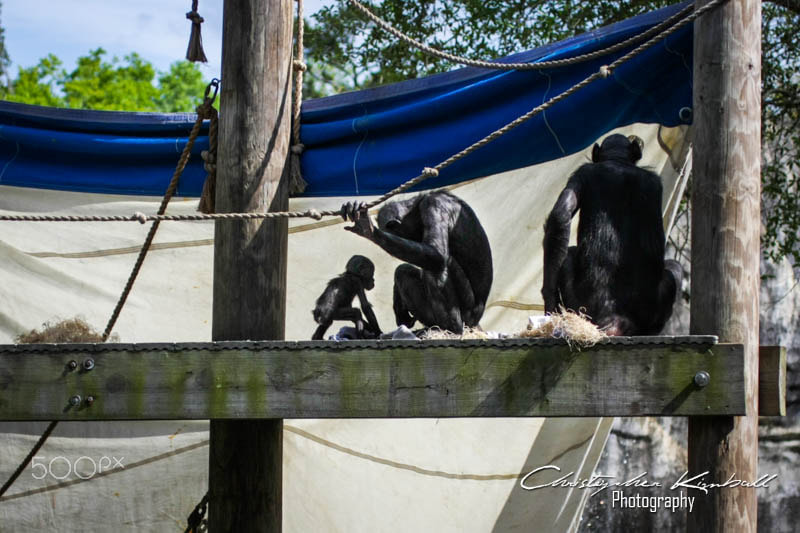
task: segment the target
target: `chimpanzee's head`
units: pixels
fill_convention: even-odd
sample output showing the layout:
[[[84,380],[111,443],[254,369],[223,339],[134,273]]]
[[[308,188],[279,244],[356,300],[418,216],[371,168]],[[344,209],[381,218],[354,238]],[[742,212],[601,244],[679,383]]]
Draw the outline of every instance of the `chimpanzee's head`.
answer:
[[[371,290],[374,286],[374,274],[375,268],[373,262],[365,256],[359,255],[353,255],[348,261],[346,267],[346,273],[354,275],[360,279],[363,287],[367,290]]]
[[[419,213],[414,211],[422,197],[420,194],[414,197],[385,204],[378,212],[377,218],[378,226],[381,230],[387,231],[404,238],[420,241],[421,237],[422,226]]]
[[[592,161],[595,163],[613,159],[626,161],[634,164],[641,159],[642,155],[643,143],[642,139],[633,135],[626,137],[620,134],[614,134],[607,137],[603,140],[602,145],[595,144],[592,151]]]

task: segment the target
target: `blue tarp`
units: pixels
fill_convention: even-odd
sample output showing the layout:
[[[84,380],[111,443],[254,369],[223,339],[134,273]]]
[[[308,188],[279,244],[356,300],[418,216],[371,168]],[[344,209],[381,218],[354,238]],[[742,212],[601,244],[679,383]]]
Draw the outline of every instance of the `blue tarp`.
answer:
[[[343,196],[383,193],[436,164],[583,79],[628,51],[624,50],[599,59],[567,67],[537,71],[502,71],[468,68],[371,89],[307,101],[303,105],[301,136],[306,148],[301,161],[308,186],[304,196]],[[121,194],[163,195],[196,116],[188,113],[168,114],[112,112],[56,109],[0,102],[0,185]],[[639,122],[674,126],[680,124],[679,109],[692,106],[692,25],[688,25],[665,40],[615,70],[611,77],[591,84],[511,132],[444,170],[438,178],[425,181],[419,188],[437,187],[547,161],[584,149],[611,129]],[[609,47],[659,23],[689,4],[684,2],[547,46],[502,58],[508,62],[532,62],[570,57]],[[209,146],[206,135],[198,140],[179,187],[180,196],[199,196],[205,176],[198,153]]]

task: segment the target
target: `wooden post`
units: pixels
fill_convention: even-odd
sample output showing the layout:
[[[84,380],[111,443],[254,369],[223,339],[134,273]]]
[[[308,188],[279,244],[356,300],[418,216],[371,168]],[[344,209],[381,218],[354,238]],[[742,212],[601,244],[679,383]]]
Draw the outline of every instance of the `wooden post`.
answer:
[[[289,148],[291,93],[290,89],[292,3],[288,0],[225,0],[223,19],[222,75],[216,199],[217,212],[284,211],[288,208],[287,155]],[[259,221],[220,221],[216,222],[215,241],[212,336],[214,340],[278,340],[284,338],[286,268],[288,224],[286,219]],[[282,466],[282,420],[277,420],[211,421],[209,461],[209,531],[214,532],[281,532]]]
[[[758,453],[757,430],[758,329],[760,202],[760,126],[761,2],[757,0],[732,0],[694,22],[694,152],[692,202],[692,237],[691,332],[695,334],[717,334],[722,342],[743,343],[745,352],[746,417],[696,417],[689,420],[688,466],[691,476],[708,472],[703,481],[723,483],[731,477],[748,481],[756,481]],[[689,491],[696,498],[693,512],[688,514],[688,530],[702,532],[756,532],[756,488],[722,488],[709,490],[708,496],[697,490]],[[706,4],[708,0],[696,0],[696,7]]]

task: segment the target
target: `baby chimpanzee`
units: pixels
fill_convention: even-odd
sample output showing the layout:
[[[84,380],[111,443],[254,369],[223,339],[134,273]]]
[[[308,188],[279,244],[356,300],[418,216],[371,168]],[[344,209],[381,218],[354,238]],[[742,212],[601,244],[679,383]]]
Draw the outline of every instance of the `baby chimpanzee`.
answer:
[[[365,290],[371,290],[374,286],[374,275],[375,267],[371,260],[361,255],[354,255],[348,260],[345,272],[329,281],[325,290],[317,300],[315,308],[312,312],[314,319],[319,325],[313,335],[311,340],[322,340],[326,331],[334,320],[348,320],[353,321],[360,338],[373,338],[378,336],[381,332],[371,306],[366,297]],[[361,311],[357,308],[352,306],[352,301],[357,294],[361,308],[367,321],[365,326]]]

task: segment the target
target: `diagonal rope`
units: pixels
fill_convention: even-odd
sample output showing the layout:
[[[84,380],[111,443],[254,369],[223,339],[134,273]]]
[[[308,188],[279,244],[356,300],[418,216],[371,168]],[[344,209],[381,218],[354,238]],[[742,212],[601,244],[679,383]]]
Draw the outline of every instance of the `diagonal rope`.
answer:
[[[192,149],[200,131],[204,118],[213,116],[213,112],[209,111],[212,106],[218,85],[213,80],[206,89],[204,101],[197,109],[197,117],[172,177],[158,210],[158,215],[164,215],[170,201],[177,189],[179,180],[191,154]],[[102,337],[102,343],[107,340],[128,297],[161,222],[159,219],[153,219],[153,223],[150,228],[130,275],[108,322]],[[215,89],[214,96],[209,98],[209,91],[213,85]]]
[[[13,484],[21,474],[48,438],[57,425],[59,421],[51,421],[43,433],[29,453],[0,489],[0,502],[5,493]]]

